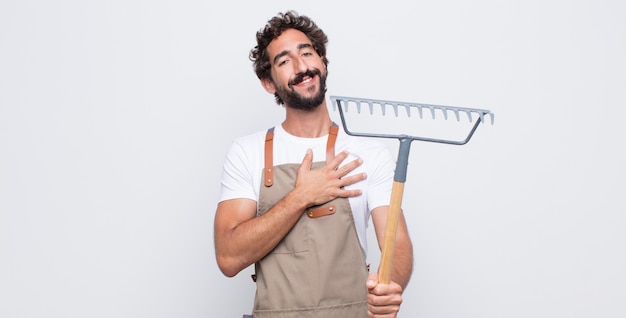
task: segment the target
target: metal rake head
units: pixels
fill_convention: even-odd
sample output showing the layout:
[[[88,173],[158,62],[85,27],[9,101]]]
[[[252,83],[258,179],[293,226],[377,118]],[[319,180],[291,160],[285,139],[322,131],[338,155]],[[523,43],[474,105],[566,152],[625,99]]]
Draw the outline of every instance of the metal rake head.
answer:
[[[403,139],[414,140],[461,145],[466,144],[471,138],[480,123],[485,121],[487,116],[493,126],[494,121],[494,115],[490,110],[463,107],[436,105],[393,101],[339,96],[330,96],[334,110],[339,109],[339,113],[343,127],[347,134],[356,136]],[[349,129],[344,114],[350,108],[356,108],[356,112],[360,114],[365,107],[368,110],[370,115],[374,115],[375,109],[380,109],[382,115],[386,115],[388,109],[391,109],[396,117],[398,117],[402,109],[408,118],[416,111],[421,119],[426,111],[431,114],[432,119],[436,119],[438,112],[447,120],[450,113],[454,115],[457,121],[461,121],[461,114],[465,114],[470,123],[475,122],[464,140],[456,140],[432,138],[421,136],[414,136],[403,134],[388,134],[357,132]]]

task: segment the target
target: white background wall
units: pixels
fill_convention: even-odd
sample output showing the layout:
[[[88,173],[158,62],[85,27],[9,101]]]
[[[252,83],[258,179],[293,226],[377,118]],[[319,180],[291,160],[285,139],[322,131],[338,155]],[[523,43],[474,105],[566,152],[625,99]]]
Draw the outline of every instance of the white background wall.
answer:
[[[486,108],[496,113],[495,126],[481,126],[471,143],[462,147],[414,142],[403,203],[415,247],[415,272],[405,295],[402,317],[626,317],[625,190],[624,144],[626,112],[626,5],[619,1],[324,1],[310,2],[282,1],[81,1],[3,0],[0,7],[0,317],[238,317],[250,310],[254,289],[247,269],[234,279],[222,277],[213,257],[212,224],[223,156],[232,139],[282,121],[283,110],[260,88],[247,56],[257,30],[277,12],[292,8],[312,17],[329,34],[329,94]]]

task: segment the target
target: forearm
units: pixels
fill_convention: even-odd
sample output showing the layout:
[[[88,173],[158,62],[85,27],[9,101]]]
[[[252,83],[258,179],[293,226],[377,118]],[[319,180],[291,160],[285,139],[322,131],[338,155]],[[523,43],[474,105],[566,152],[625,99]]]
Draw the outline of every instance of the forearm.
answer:
[[[392,264],[391,280],[397,283],[405,290],[411,277],[413,269],[413,250],[411,241],[405,231],[398,231],[396,238],[395,249]]]
[[[256,212],[247,220],[238,222],[223,216],[234,212],[229,210],[228,203],[219,206],[216,214],[215,243],[217,261],[220,268],[225,275],[231,277],[268,254],[285,236],[297,221],[307,206],[295,192],[287,195],[268,211],[261,216],[255,217]],[[232,225],[223,224],[230,221]]]
[[[411,277],[413,266],[413,250],[411,241],[406,224],[403,212],[400,211],[394,242],[393,257],[391,261],[391,271],[390,280],[398,284],[404,289],[407,285]],[[376,208],[372,212],[372,217],[379,245],[382,250],[384,244],[386,224],[388,215],[388,206]]]
[[[403,217],[401,217],[395,237],[394,250],[391,267],[390,284],[378,284],[378,273],[371,273],[368,278],[366,285],[368,289],[368,295],[367,299],[368,305],[368,317],[396,317],[403,301],[402,294],[407,286],[411,276],[413,265],[412,246]],[[381,219],[386,213],[377,213],[374,219],[376,224],[381,225]],[[379,232],[379,243],[381,237]]]

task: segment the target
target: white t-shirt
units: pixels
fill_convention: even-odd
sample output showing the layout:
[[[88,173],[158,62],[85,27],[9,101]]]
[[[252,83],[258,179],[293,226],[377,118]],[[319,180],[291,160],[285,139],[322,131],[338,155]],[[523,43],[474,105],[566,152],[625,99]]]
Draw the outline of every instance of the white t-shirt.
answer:
[[[366,232],[371,210],[380,206],[389,205],[395,167],[395,162],[388,148],[378,141],[372,138],[356,137],[347,135],[340,126],[335,146],[335,154],[345,150],[350,154],[341,165],[360,157],[364,163],[350,174],[367,172],[367,179],[346,187],[346,189],[361,189],[363,193],[359,196],[349,198],[358,236],[365,256],[367,249]],[[235,139],[226,156],[222,173],[220,201],[243,198],[250,199],[258,202],[264,161],[264,143],[267,130],[265,130]],[[274,130],[274,153],[273,162],[275,166],[287,163],[301,163],[307,149],[313,149],[313,162],[326,161],[326,148],[327,136],[316,138],[302,138],[291,135],[284,130],[281,125],[277,125]]]

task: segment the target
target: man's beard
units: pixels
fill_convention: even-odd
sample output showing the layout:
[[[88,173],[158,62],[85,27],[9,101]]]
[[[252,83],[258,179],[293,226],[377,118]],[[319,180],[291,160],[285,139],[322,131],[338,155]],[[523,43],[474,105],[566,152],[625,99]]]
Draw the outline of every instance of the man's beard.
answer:
[[[326,86],[326,75],[322,75],[318,69],[314,69],[300,74],[294,78],[294,80],[290,82],[288,87],[284,87],[279,85],[274,85],[277,89],[275,93],[277,100],[282,100],[285,105],[292,108],[306,111],[310,111],[318,107],[324,100],[327,89]],[[319,84],[320,86],[316,95],[310,98],[304,97],[291,88],[292,86],[302,81],[305,76],[313,78],[316,74],[319,78]]]

